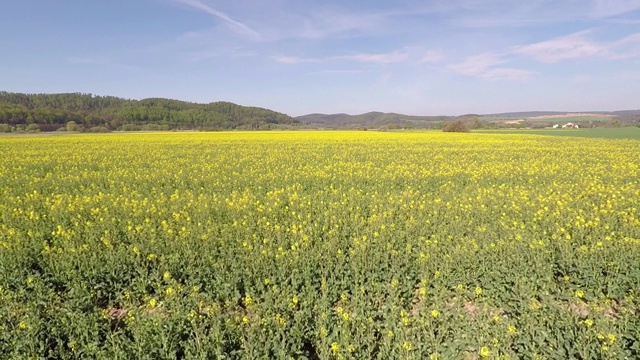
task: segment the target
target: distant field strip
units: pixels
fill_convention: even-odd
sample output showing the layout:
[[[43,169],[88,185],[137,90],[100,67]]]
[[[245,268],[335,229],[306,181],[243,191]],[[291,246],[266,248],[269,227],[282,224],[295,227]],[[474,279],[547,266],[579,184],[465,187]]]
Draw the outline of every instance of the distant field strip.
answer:
[[[0,358],[199,359],[479,359],[605,359],[640,359],[640,141],[521,135],[515,133],[355,132],[284,132],[168,133],[0,137]]]
[[[587,122],[591,121],[596,122],[603,122],[610,121],[612,117],[600,116],[568,116],[566,117],[537,117],[527,118],[527,121],[540,122],[553,122],[557,123],[578,122]]]
[[[598,128],[576,129],[544,129],[540,130],[534,129],[512,129],[490,130],[475,130],[479,133],[509,135],[523,134],[534,135],[556,136],[577,137],[594,138],[617,139],[629,139],[640,140],[640,128],[636,127],[625,127],[623,128]]]
[[[590,114],[585,114],[583,115],[554,115],[521,117],[507,116],[482,116],[481,119],[485,121],[504,121],[525,120],[529,122],[546,122],[550,123],[585,122],[604,122],[611,121],[613,116]]]

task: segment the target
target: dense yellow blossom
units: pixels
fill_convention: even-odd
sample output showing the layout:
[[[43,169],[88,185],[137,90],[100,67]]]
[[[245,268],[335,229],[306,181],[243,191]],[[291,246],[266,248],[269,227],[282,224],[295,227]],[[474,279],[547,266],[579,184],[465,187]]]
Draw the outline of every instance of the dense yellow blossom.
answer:
[[[292,132],[167,133],[0,137],[0,334],[0,354],[8,358],[69,358],[69,348],[88,358],[177,358],[409,358],[602,358],[634,358],[631,339],[638,334],[640,254],[640,141],[487,134],[456,134],[436,132]]]

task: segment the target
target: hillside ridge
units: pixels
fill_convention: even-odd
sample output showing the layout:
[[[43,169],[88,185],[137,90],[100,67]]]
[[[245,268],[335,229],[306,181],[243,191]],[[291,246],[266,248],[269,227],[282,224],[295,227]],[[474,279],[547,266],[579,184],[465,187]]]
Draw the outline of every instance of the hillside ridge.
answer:
[[[288,115],[259,107],[243,106],[224,101],[213,102],[205,104],[162,98],[148,98],[140,100],[125,99],[113,96],[97,96],[92,94],[78,93],[36,94],[14,93],[4,91],[0,93],[0,124],[6,124],[10,126],[18,126],[36,124],[43,130],[51,131],[64,126],[72,121],[83,128],[100,127],[110,130],[123,130],[155,126],[164,129],[189,129],[212,130],[239,129],[259,129],[282,125],[287,126],[299,124],[299,122]]]

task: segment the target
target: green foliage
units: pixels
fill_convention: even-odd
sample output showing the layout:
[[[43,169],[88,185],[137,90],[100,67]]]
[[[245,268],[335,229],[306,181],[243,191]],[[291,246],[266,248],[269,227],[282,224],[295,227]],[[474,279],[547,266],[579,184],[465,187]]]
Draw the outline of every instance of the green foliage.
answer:
[[[232,129],[240,127],[251,129],[257,129],[269,124],[294,125],[300,122],[284,114],[256,107],[246,107],[226,102],[218,102],[207,104],[199,104],[167,99],[128,100],[109,96],[105,97],[74,93],[68,94],[25,94],[0,92],[0,121],[10,125],[25,124],[52,124],[65,125],[72,121],[81,127],[105,126],[111,130],[119,129],[126,124],[138,126],[154,125],[164,129],[194,129],[213,130]]]
[[[7,124],[0,123],[0,133],[6,133],[11,132],[11,126]]]
[[[606,122],[605,127],[614,128],[618,128],[622,126],[622,123],[617,119],[610,119],[610,120]]]
[[[68,121],[66,125],[66,130],[69,131],[80,131],[81,129],[82,128],[75,123],[77,122],[72,121]]]
[[[462,119],[451,121],[445,123],[442,128],[443,133],[444,132],[470,132],[470,129]]]
[[[477,117],[475,117],[471,122],[470,128],[473,129],[480,129],[485,127],[485,124]]]
[[[106,133],[111,131],[106,127],[102,126],[94,126],[96,127],[92,127],[87,130],[88,132],[97,133]]]
[[[169,130],[169,126],[167,125],[149,124],[145,124],[147,125],[142,125],[141,128],[142,131],[165,131]]]
[[[63,136],[0,136],[0,287],[0,359],[50,359],[458,359],[640,359],[640,268],[640,216],[638,206],[639,141],[511,135],[426,133],[345,132],[299,132],[118,134]]]
[[[358,115],[336,114],[310,114],[295,118],[300,121],[305,125],[324,128],[347,128],[351,129],[374,128],[378,128],[382,126],[411,129],[414,128],[432,128],[436,123],[448,120],[448,116],[414,116],[393,113],[371,112]]]
[[[482,130],[482,132],[486,133],[510,135],[517,134],[554,136],[573,137],[595,138],[618,139],[631,139],[640,140],[640,129],[632,127],[628,127],[626,128],[592,128],[586,129],[582,128],[578,130],[574,129],[567,130],[557,129],[533,130]]]
[[[25,129],[26,132],[39,132],[41,131],[39,126],[37,125],[39,124],[32,124],[34,123],[27,125],[27,127]]]
[[[142,128],[138,125],[132,124],[123,124],[120,128],[120,130],[125,131],[140,131],[141,129]]]

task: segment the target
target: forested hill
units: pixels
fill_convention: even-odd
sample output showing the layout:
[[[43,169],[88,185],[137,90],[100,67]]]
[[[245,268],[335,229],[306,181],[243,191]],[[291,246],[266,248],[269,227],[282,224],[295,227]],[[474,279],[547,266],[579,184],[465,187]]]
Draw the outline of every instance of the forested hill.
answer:
[[[111,130],[164,129],[192,129],[211,130],[234,129],[259,129],[297,124],[300,122],[287,115],[262,108],[242,106],[227,102],[217,102],[206,104],[200,104],[161,98],[153,98],[141,100],[131,100],[110,96],[96,96],[89,94],[74,93],[56,94],[29,94],[0,92],[0,123],[7,127],[18,128],[36,123],[41,130],[53,131],[72,121],[82,129],[101,128]]]
[[[393,113],[369,112],[360,115],[336,114],[312,114],[296,117],[301,123],[311,127],[342,128],[367,127],[380,127],[385,126],[391,128],[429,128],[444,121],[452,119],[452,117],[444,116],[413,116]]]

